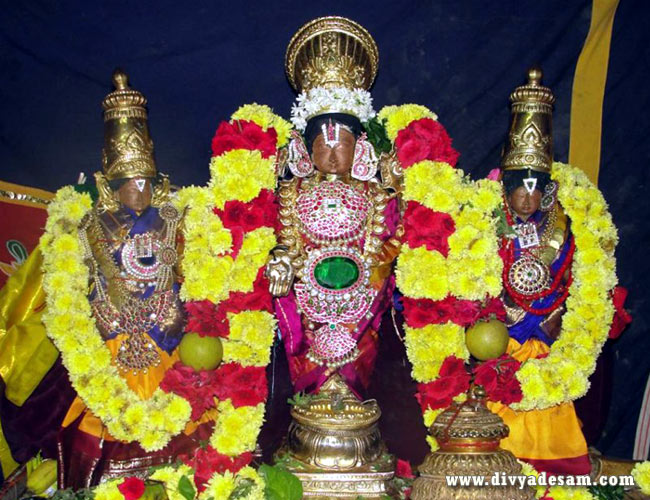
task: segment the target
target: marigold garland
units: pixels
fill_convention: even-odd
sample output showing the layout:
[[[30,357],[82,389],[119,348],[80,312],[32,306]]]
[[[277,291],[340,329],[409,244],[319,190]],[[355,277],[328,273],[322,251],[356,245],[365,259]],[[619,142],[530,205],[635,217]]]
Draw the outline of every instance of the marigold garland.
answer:
[[[275,187],[275,155],[278,147],[287,141],[290,124],[272,113],[269,107],[254,104],[241,107],[232,117],[230,124],[221,124],[213,140],[214,156],[210,164],[211,180],[206,188],[187,188],[179,193],[179,204],[186,204],[192,224],[185,228],[184,284],[181,290],[182,297],[188,301],[189,324],[213,325],[215,331],[202,333],[222,336],[224,351],[223,362],[228,364],[217,369],[221,374],[228,367],[264,367],[268,363],[275,330],[275,320],[269,310],[267,282],[260,281],[260,271],[266,262],[270,251],[277,243],[274,230],[275,216],[272,191]],[[205,499],[227,498],[243,480],[252,480],[253,486],[245,497],[252,500],[263,497],[264,483],[256,471],[245,465],[250,462],[264,418],[266,391],[251,391],[248,397],[241,399],[241,382],[218,392],[221,401],[214,400],[218,415],[209,443],[216,454],[233,458],[226,471],[218,468],[206,484],[195,480],[199,489],[205,488],[198,498]],[[192,318],[198,312],[200,317]]]
[[[450,215],[456,230],[447,238],[449,251],[446,258],[439,251],[427,249],[421,246],[414,249],[407,245],[403,246],[398,262],[396,274],[398,287],[408,297],[441,300],[448,295],[467,300],[482,300],[489,296],[497,296],[501,291],[500,271],[503,265],[498,253],[498,239],[496,235],[496,222],[491,215],[501,202],[500,187],[497,182],[484,180],[475,183],[464,177],[462,172],[444,163],[426,160],[413,165],[404,172],[404,200],[415,202],[436,212]],[[421,280],[422,274],[428,275],[428,280]]]
[[[571,286],[561,334],[546,358],[529,360],[516,373],[524,398],[510,407],[516,410],[543,409],[582,397],[589,387],[588,378],[594,370],[596,359],[608,334],[614,311],[609,294],[616,284],[614,250],[617,239],[616,231],[602,195],[581,170],[555,162],[551,176],[560,184],[558,199],[571,220],[576,244],[573,269],[574,281]],[[398,264],[397,284],[407,297],[440,300],[448,294],[459,298],[476,299],[499,295],[501,288],[500,276],[502,263],[496,261],[498,254],[496,243],[495,221],[491,216],[499,197],[498,184],[489,180],[470,184],[448,166],[420,161],[405,171],[405,198],[417,202],[430,209],[444,212],[454,206],[459,207],[451,213],[456,229],[448,238],[448,257],[421,246],[414,248],[404,245]],[[453,355],[466,359],[459,351],[446,346],[449,351],[440,353],[437,346],[430,352],[408,337],[416,332],[426,331],[433,345],[444,347],[449,338],[449,324],[433,324],[417,329],[407,328],[407,352],[413,365],[413,377],[420,382],[434,382],[443,360]],[[457,327],[457,338],[462,340],[464,328]],[[423,274],[431,277],[427,280],[416,279]],[[438,169],[439,176],[430,174]]]
[[[65,187],[59,191],[49,208],[45,234],[42,238],[44,281],[47,306],[43,318],[48,334],[59,350],[73,386],[79,396],[93,413],[100,418],[113,437],[125,441],[138,441],[145,450],[154,451],[163,448],[174,435],[180,433],[189,419],[191,408],[186,400],[174,394],[167,394],[158,388],[149,400],[142,400],[128,386],[111,362],[111,355],[95,325],[87,297],[88,269],[84,263],[77,229],[83,216],[92,208],[89,195],[76,193],[72,187]]]
[[[552,345],[548,356],[542,359],[532,359],[525,362],[516,375],[521,384],[524,397],[520,403],[510,405],[515,410],[543,409],[579,398],[585,394],[589,387],[588,377],[593,373],[597,358],[608,335],[614,313],[614,308],[610,298],[610,293],[617,283],[614,252],[618,237],[617,232],[602,194],[580,169],[557,162],[552,165],[551,177],[559,183],[558,200],[570,219],[576,246],[572,271],[574,279],[570,287],[560,335]]]
[[[184,397],[158,389],[149,400],[141,401],[112,366],[109,353],[94,325],[86,295],[88,270],[80,258],[78,235],[74,229],[91,206],[89,196],[76,194],[70,187],[60,191],[50,208],[47,230],[43,238],[45,279],[48,304],[45,322],[50,334],[62,353],[62,358],[79,395],[93,413],[102,419],[111,435],[123,441],[138,441],[147,452],[163,448],[171,437],[181,432],[190,417],[191,407]],[[273,227],[267,225],[266,215],[260,223],[244,231],[225,225],[217,210],[232,223],[229,209],[223,210],[231,200],[246,204],[256,203],[264,189],[270,193],[263,198],[266,203],[275,184],[274,156],[266,157],[254,148],[226,150],[211,161],[211,180],[207,188],[189,187],[178,192],[174,203],[185,212],[184,226],[185,250],[182,264],[185,279],[180,295],[186,300],[207,299],[216,305],[237,293],[260,295],[253,287],[270,250],[276,243]],[[268,363],[270,346],[273,341],[275,322],[271,314],[264,310],[242,310],[228,315],[229,332],[224,337],[225,360],[243,367],[264,366]],[[264,415],[264,401],[237,407],[227,398],[215,402],[218,413],[210,443],[220,455],[242,458],[254,449]],[[274,118],[268,109],[253,106],[240,108],[238,119],[250,118],[252,123],[265,122],[258,127],[287,127],[279,117]],[[235,484],[242,479],[251,478],[255,485],[248,498],[262,498],[263,482],[256,472],[240,468],[251,459],[238,460],[236,469],[230,471]],[[268,137],[254,137],[266,148],[270,139],[275,142],[276,132],[268,130]],[[215,473],[212,484],[224,475]],[[262,299],[257,307],[267,307]],[[233,135],[237,129],[231,129],[225,132]]]

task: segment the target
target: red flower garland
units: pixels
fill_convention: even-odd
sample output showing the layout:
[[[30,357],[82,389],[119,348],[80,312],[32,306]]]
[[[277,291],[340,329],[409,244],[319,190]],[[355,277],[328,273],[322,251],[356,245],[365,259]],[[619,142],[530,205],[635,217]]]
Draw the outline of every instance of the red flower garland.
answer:
[[[204,448],[200,448],[191,454],[180,455],[179,459],[194,470],[194,481],[198,491],[200,492],[204,491],[207,483],[214,473],[222,474],[228,471],[234,474],[242,468],[250,463],[252,459],[252,453],[246,452],[234,458],[220,453],[209,445]]]
[[[468,390],[470,383],[470,375],[466,370],[464,360],[452,356],[448,356],[443,363],[440,369],[438,380],[424,384],[418,384],[418,391],[416,397],[424,413],[429,408],[433,410],[448,407],[452,402],[454,397]]]
[[[187,399],[192,407],[192,420],[198,420],[207,410],[215,407],[215,397],[219,400],[229,399],[234,407],[255,406],[266,401],[268,393],[265,367],[243,366],[238,363],[221,364],[216,370],[197,372],[179,362],[168,370],[160,386],[163,390],[176,393]],[[244,311],[272,311],[272,300],[268,288],[268,282],[260,268],[251,292],[231,292],[227,299],[217,304],[205,300],[185,303],[187,318],[185,331],[226,338],[230,335],[228,313],[238,313]],[[235,200],[226,201],[223,210],[213,210],[231,233],[233,241],[229,255],[236,259],[246,234],[260,227],[278,228],[277,211],[274,193],[270,190],[262,190],[256,198],[246,203]],[[269,128],[265,131],[255,122],[236,120],[231,123],[225,122],[221,123],[212,141],[213,156],[218,156],[235,149],[259,150],[264,159],[276,154],[277,136],[275,129]],[[195,483],[199,491],[204,490],[206,483],[215,472],[222,474],[227,471],[235,473],[252,461],[252,453],[246,452],[236,457],[230,457],[222,454],[210,446],[206,446],[180,458],[195,470]]]
[[[515,375],[522,364],[510,356],[506,354],[499,358],[486,361],[477,366],[474,371],[475,376],[474,382],[484,388],[489,400],[501,403],[507,405],[521,401],[523,395],[520,384]]]

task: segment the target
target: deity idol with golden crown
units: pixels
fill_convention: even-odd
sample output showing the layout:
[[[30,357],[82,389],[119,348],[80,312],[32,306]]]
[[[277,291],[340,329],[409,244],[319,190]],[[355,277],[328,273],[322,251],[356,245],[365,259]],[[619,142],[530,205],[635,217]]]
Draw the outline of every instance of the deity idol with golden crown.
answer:
[[[396,236],[400,218],[400,205],[396,194],[379,174],[381,159],[368,137],[367,124],[375,115],[369,90],[377,72],[378,54],[374,39],[360,26],[344,18],[322,18],[303,26],[292,39],[287,50],[286,69],[290,82],[300,94],[292,110],[293,130],[278,188],[280,229],[278,243],[267,269],[280,331],[284,341],[295,391],[314,392],[336,371],[358,395],[367,387],[377,352],[377,331],[383,313],[390,304],[395,285],[391,266],[400,249]]]
[[[16,399],[16,415],[28,418],[36,410],[43,416],[40,425],[42,436],[31,455],[42,449],[45,456],[51,456],[50,441],[56,435],[59,487],[86,488],[111,478],[132,475],[144,477],[152,466],[176,462],[180,455],[194,453],[198,440],[209,437],[208,423],[199,416],[190,422],[190,404],[160,384],[179,358],[179,345],[184,335],[185,315],[179,296],[183,212],[172,203],[169,179],[156,171],[147,121],[146,97],[128,86],[126,74],[117,69],[113,76],[114,90],[103,99],[105,142],[103,153],[103,171],[95,174],[98,196],[94,203],[88,193],[68,187],[61,188],[48,208],[48,221],[40,245],[2,294],[3,319],[25,333],[21,340],[4,336],[16,354],[13,365],[2,364]],[[28,377],[15,384],[23,362],[29,363]],[[19,454],[14,457],[21,462],[30,457]],[[5,429],[12,431],[14,423],[6,422]]]
[[[377,358],[378,332],[383,315],[392,304],[396,285],[394,268],[402,243],[402,221],[406,204],[402,197],[402,170],[394,146],[396,125],[424,119],[425,156],[438,157],[441,149],[456,159],[444,128],[435,121],[436,116],[423,106],[407,105],[402,119],[391,120],[395,106],[386,107],[384,116],[376,114],[369,91],[378,68],[378,48],[369,33],[357,23],[337,16],[313,20],[300,28],[288,45],[285,68],[290,82],[299,95],[292,110],[293,127],[286,150],[277,155],[279,221],[278,244],[273,250],[265,272],[274,301],[278,329],[286,351],[294,391],[312,394],[294,404],[286,448],[298,475],[310,496],[360,495],[374,498],[386,493],[386,483],[393,475],[394,462],[381,440],[377,424],[381,413],[375,400],[362,402]]]
[[[171,202],[169,179],[156,170],[147,123],[146,100],[141,93],[128,87],[125,73],[116,70],[113,76],[115,90],[104,99],[105,145],[103,151],[103,171],[95,174],[99,196],[96,204],[82,220],[79,230],[83,259],[89,271],[90,291],[88,298],[97,329],[110,352],[112,362],[133,392],[143,399],[151,398],[168,370],[179,358],[177,348],[183,336],[184,312],[178,294],[180,285],[179,268],[182,214]],[[146,452],[137,444],[122,442],[111,435],[100,418],[91,412],[82,398],[78,396],[73,402],[62,424],[59,463],[63,486],[87,486],[99,480],[126,474],[143,474],[148,467],[174,461],[179,453],[191,451],[196,445],[183,433],[160,452]]]
[[[503,259],[503,301],[506,313],[505,321],[509,335],[508,354],[521,363],[538,358],[545,358],[562,333],[562,327],[575,322],[575,314],[567,314],[567,301],[575,281],[574,264],[576,245],[572,222],[567,216],[557,193],[564,187],[557,182],[559,170],[571,168],[553,162],[552,107],[555,99],[550,89],[541,84],[542,72],[537,67],[528,71],[528,82],[511,93],[512,115],[508,138],[503,154],[500,177],[503,187],[503,234],[500,253]],[[491,403],[490,408],[502,417],[510,429],[510,435],[502,441],[502,446],[534,465],[537,469],[559,474],[588,474],[591,468],[587,452],[587,447],[573,403],[569,400],[545,409],[529,411],[516,411],[499,403]],[[580,198],[581,190],[577,189],[569,195]]]

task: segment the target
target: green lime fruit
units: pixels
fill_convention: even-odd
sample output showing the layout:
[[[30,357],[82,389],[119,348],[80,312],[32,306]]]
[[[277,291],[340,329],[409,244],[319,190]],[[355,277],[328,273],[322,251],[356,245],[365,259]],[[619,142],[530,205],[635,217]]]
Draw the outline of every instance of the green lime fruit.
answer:
[[[223,347],[220,337],[200,336],[198,333],[192,332],[184,335],[179,346],[179,354],[181,362],[197,371],[202,370],[213,370],[221,363],[223,355]]]
[[[494,319],[487,321],[479,321],[469,328],[466,333],[466,345],[471,355],[479,360],[484,361],[497,358],[505,353],[508,345],[509,337],[507,328],[505,324],[498,320]]]

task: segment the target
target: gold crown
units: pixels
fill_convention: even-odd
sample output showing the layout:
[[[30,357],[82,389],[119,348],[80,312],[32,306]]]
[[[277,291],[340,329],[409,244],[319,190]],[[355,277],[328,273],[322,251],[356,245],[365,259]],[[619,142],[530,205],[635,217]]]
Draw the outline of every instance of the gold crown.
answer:
[[[528,83],[516,88],[510,96],[510,100],[512,104],[511,115],[511,122],[508,137],[508,143],[505,148],[502,163],[502,170],[518,170],[529,169],[549,173],[553,157],[552,138],[552,109],[555,98],[549,88],[541,85],[542,72],[540,68],[534,67],[528,70]]]
[[[128,87],[128,76],[122,71],[118,69],[113,74],[112,78],[116,90],[107,95],[102,104],[104,111],[104,147],[102,153],[102,162],[105,175],[108,180],[138,177],[156,177],[156,169],[153,157],[153,143],[149,135],[146,110],[145,106],[147,102],[144,96],[139,92]]]
[[[378,66],[378,51],[376,43],[368,31],[352,20],[343,17],[330,16],[315,19],[302,26],[292,38],[288,46],[285,59],[285,70],[292,86],[298,93],[317,87],[359,89],[368,90],[374,81]]]

